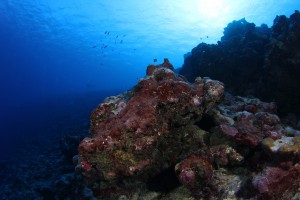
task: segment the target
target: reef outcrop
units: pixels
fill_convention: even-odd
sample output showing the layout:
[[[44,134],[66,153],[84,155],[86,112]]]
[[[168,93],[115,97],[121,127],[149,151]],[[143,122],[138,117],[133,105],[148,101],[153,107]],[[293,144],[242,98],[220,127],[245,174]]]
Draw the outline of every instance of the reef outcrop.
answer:
[[[129,92],[113,97],[108,98],[92,112],[91,119],[90,136],[84,139],[79,145],[80,161],[81,170],[83,170],[88,182],[92,185],[98,181],[102,183],[99,189],[103,191],[109,190],[122,180],[131,179],[147,182],[152,177],[173,166],[182,160],[190,154],[197,151],[205,146],[202,136],[205,131],[198,131],[193,129],[194,124],[201,120],[202,116],[206,113],[220,101],[223,95],[224,87],[221,82],[212,80],[207,78],[197,78],[193,84],[186,82],[182,77],[177,75],[172,71],[173,67],[166,58],[162,65],[152,65],[148,66],[146,78],[141,79],[135,87]]]
[[[226,86],[226,91],[230,92],[234,95],[246,96],[251,95],[266,101],[275,101],[279,109],[279,113],[286,114],[290,112],[300,114],[300,104],[298,103],[300,99],[300,78],[300,15],[299,11],[295,11],[289,18],[285,16],[277,16],[274,20],[273,26],[269,28],[264,24],[258,27],[253,23],[250,23],[243,19],[229,23],[224,30],[224,35],[217,44],[210,44],[200,43],[197,47],[193,48],[190,54],[185,59],[184,64],[179,73],[185,76],[191,83],[197,76],[206,76],[223,82]]]
[[[289,125],[283,124],[276,114],[277,108],[276,104],[263,102],[258,99],[234,96],[224,92],[224,83],[206,78],[197,77],[193,84],[189,83],[182,77],[173,72],[173,67],[166,58],[163,64],[148,66],[145,78],[141,79],[132,90],[114,97],[109,97],[91,113],[89,136],[82,140],[79,146],[79,156],[74,157],[77,172],[81,173],[96,199],[182,199],[186,198],[205,199],[296,199],[300,180],[300,146],[299,131]]]

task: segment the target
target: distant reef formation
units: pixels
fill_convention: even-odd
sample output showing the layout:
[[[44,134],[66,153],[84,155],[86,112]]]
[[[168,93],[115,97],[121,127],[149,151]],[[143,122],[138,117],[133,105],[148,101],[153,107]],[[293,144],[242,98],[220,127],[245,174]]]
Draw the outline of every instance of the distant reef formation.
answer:
[[[233,95],[254,96],[266,101],[275,101],[278,106],[280,114],[295,113],[300,115],[300,31],[300,13],[296,10],[289,18],[285,16],[277,16],[272,27],[268,29],[267,25],[263,25],[256,27],[254,23],[250,23],[243,19],[231,22],[224,30],[224,35],[217,44],[211,44],[201,43],[185,56],[184,64],[179,73],[187,78],[191,83],[197,76],[208,77],[221,81],[225,84],[226,91],[230,91]]]
[[[90,133],[79,145],[79,154],[72,159],[76,165],[75,170],[84,177],[87,185],[92,193],[89,199],[110,199],[123,200],[130,199],[134,200],[141,199],[149,200],[170,199],[299,199],[300,167],[300,134],[298,121],[287,118],[282,121],[276,114],[277,106],[273,103],[262,102],[258,99],[234,96],[224,91],[224,85],[221,81],[198,77],[191,84],[181,75],[174,73],[172,64],[166,58],[163,64],[148,66],[145,78],[141,79],[133,89],[117,96],[109,97],[92,111],[90,119]]]

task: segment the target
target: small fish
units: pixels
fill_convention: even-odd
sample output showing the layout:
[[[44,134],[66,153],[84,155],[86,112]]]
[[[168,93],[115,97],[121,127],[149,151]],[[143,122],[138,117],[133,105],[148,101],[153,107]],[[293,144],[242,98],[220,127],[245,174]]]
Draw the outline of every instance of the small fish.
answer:
[[[157,61],[156,57],[154,60],[153,58],[153,62],[157,62]]]
[[[123,41],[122,39],[120,43],[124,42]]]
[[[96,48],[97,46],[98,45],[94,45],[93,48]]]
[[[118,38],[118,35],[115,37]]]
[[[109,46],[107,45],[106,45],[102,48],[107,48]]]
[[[209,37],[207,36],[206,36],[207,38]]]

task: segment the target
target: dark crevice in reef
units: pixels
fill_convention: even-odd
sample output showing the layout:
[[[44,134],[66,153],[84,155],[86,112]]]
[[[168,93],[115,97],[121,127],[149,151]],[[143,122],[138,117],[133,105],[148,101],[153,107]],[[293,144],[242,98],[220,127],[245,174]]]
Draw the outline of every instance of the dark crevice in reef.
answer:
[[[213,117],[212,117],[208,115],[203,115],[202,119],[198,122],[196,124],[198,127],[204,130],[209,132],[210,130],[216,126],[215,122],[214,121]]]
[[[253,187],[252,182],[252,180],[251,179],[247,179],[242,185],[240,189],[237,191],[236,195],[237,197],[242,199],[244,198],[248,199],[253,198],[255,198],[255,194],[259,193],[257,189]]]
[[[174,166],[172,166],[164,170],[157,175],[153,177],[147,182],[147,186],[149,190],[165,193],[167,193],[181,185],[177,178],[175,173]]]

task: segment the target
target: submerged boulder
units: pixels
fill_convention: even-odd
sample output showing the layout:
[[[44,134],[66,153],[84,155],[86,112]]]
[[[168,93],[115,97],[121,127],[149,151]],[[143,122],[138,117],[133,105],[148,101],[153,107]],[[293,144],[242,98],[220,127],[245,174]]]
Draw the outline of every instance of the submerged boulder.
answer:
[[[158,174],[162,171],[173,166],[190,154],[197,151],[205,146],[201,132],[192,130],[195,123],[201,120],[202,116],[215,106],[222,99],[224,87],[221,82],[212,80],[207,78],[197,78],[193,84],[188,83],[181,77],[177,75],[172,71],[172,67],[166,58],[164,63],[156,66],[152,65],[147,68],[147,76],[139,81],[137,85],[130,91],[117,96],[108,98],[91,113],[91,120],[90,135],[79,144],[80,165],[88,182],[92,184],[101,181],[101,187],[97,189],[104,189],[115,187],[117,183],[124,179],[133,179],[146,182],[150,178]]]

